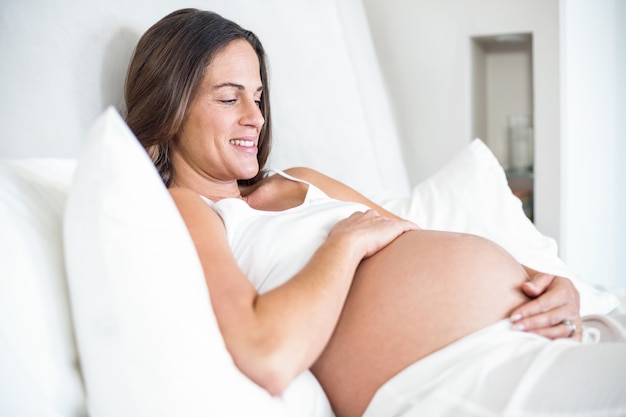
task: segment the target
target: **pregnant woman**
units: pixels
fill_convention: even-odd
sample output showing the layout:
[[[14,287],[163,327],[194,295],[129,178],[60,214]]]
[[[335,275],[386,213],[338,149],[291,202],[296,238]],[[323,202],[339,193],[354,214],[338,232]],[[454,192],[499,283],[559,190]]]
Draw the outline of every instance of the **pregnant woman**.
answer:
[[[579,347],[578,295],[570,281],[526,269],[496,244],[476,236],[425,230],[384,210],[347,186],[310,169],[296,168],[280,172],[264,172],[271,142],[271,116],[265,56],[257,36],[215,13],[186,9],[172,13],[151,27],[139,41],[128,71],[125,94],[128,124],[153,160],[184,219],[200,258],[218,324],[228,350],[241,372],[276,396],[302,371],[310,368],[322,385],[338,417],[352,417],[385,409],[388,415],[409,409],[413,404],[400,399],[397,385],[412,372],[411,382],[438,377],[453,363],[472,357],[473,364],[497,359],[507,375],[519,375],[502,353],[503,348],[528,355],[553,343],[550,339],[564,338],[568,350]],[[499,404],[513,395],[511,389],[486,400],[470,396],[459,402],[474,409],[512,407]],[[561,412],[580,398],[556,397],[549,411]],[[413,398],[428,396],[429,384],[412,387]],[[307,80],[302,80],[302,96],[306,96]],[[512,412],[525,413],[524,402]],[[443,378],[439,386],[452,386]]]

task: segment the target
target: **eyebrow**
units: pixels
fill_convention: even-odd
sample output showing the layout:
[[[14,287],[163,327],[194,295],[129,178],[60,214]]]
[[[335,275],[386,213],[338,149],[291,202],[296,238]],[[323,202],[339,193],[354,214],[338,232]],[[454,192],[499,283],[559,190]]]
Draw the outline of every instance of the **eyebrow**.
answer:
[[[230,82],[226,82],[226,83],[219,84],[215,86],[213,86],[212,90],[214,91],[226,87],[235,88],[239,90],[245,90],[244,86],[240,84]],[[263,86],[259,86],[256,91],[258,92],[262,92],[263,90]]]

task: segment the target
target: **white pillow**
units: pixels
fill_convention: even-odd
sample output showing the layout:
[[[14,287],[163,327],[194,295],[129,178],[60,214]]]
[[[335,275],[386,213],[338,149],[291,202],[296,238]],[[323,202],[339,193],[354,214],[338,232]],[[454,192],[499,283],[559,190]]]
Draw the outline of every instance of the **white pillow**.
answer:
[[[271,396],[239,372],[226,350],[214,317],[199,260],[184,223],[149,158],[115,110],[110,107],[95,123],[79,161],[67,203],[64,228],[68,279],[80,357],[86,386],[89,414],[100,417],[179,416],[274,416],[329,412],[328,402],[316,380],[306,372],[292,384],[283,398]]]
[[[521,263],[536,270],[570,278],[575,284],[581,295],[581,315],[608,313],[618,305],[618,301],[612,294],[598,289],[577,279],[568,269],[558,256],[558,249],[555,240],[542,234],[527,217],[523,210],[521,201],[510,191],[504,170],[488,147],[479,139],[475,139],[468,146],[430,178],[417,185],[412,191],[411,197],[386,201],[382,205],[389,210],[416,223],[425,228],[470,233],[485,237],[499,244],[512,254]]]
[[[0,160],[0,394],[0,416],[81,416],[85,414],[85,403],[72,327],[63,260],[61,226],[66,193],[72,178],[74,161],[61,159]]]

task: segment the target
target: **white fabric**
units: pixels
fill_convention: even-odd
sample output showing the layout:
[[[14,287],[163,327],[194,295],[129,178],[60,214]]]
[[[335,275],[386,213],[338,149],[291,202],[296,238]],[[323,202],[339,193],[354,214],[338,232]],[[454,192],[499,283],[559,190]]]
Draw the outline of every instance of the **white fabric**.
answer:
[[[524,213],[521,202],[511,191],[508,185],[504,170],[488,147],[479,139],[475,139],[454,158],[428,179],[415,186],[410,197],[389,200],[381,204],[387,209],[418,224],[424,228],[469,233],[485,237],[499,244],[512,254],[519,262],[536,270],[570,278],[575,284],[581,295],[581,315],[609,313],[619,304],[618,299],[609,292],[598,289],[578,279],[559,258],[556,244],[554,240],[540,233]]]
[[[238,371],[226,349],[213,314],[199,260],[185,225],[151,161],[115,110],[111,107],[96,121],[77,166],[74,180],[68,196],[64,227],[68,280],[77,339],[87,394],[88,409],[91,415],[101,417],[247,415],[263,416],[330,415],[327,401],[316,380],[306,373],[292,383],[283,397],[272,397]]]
[[[260,294],[264,293],[286,282],[302,269],[322,243],[326,240],[331,229],[337,222],[357,211],[365,211],[369,208],[359,203],[351,203],[331,199],[316,186],[309,184],[305,200],[298,206],[282,211],[263,211],[252,208],[243,200],[235,198],[223,199],[215,202],[205,199],[221,217],[224,223],[230,247],[239,266]],[[286,174],[277,170],[277,175],[303,182]]]
[[[72,329],[66,287],[61,234],[61,222],[67,189],[72,177],[74,161],[51,159],[0,161],[0,396],[0,416],[84,416],[84,399]]]
[[[547,417],[614,417],[626,415],[626,339],[611,339],[606,341],[617,343],[583,344],[565,339],[553,341],[528,333],[513,331],[508,320],[503,320],[462,339],[422,359],[399,373],[380,388],[362,417]]]

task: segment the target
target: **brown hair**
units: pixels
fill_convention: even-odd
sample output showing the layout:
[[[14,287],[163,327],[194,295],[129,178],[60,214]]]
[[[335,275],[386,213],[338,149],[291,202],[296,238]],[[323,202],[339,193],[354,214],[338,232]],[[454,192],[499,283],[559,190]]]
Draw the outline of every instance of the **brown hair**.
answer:
[[[148,29],[138,42],[129,66],[125,86],[126,122],[150,156],[166,186],[172,183],[172,170],[170,158],[170,146],[180,129],[189,107],[193,101],[203,78],[206,69],[215,55],[233,41],[243,39],[248,41],[258,55],[263,91],[260,107],[265,122],[260,133],[257,157],[260,171],[253,179],[239,181],[241,185],[252,185],[265,176],[263,169],[269,155],[271,144],[271,124],[268,81],[264,50],[260,41],[253,33],[213,12],[190,9],[181,9],[166,16]]]

